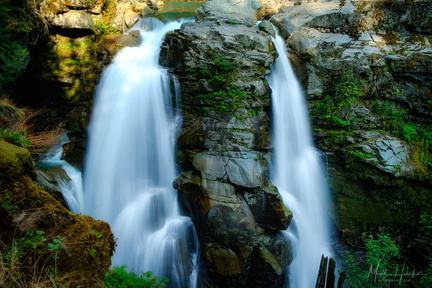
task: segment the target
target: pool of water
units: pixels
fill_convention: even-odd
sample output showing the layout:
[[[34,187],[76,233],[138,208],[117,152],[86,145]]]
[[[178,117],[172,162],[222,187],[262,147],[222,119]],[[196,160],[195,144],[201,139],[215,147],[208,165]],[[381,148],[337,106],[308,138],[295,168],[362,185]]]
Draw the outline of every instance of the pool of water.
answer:
[[[164,1],[164,5],[159,8],[154,14],[145,17],[153,17],[157,18],[161,20],[173,20],[177,19],[184,18],[194,17],[195,10],[202,6],[205,1]]]

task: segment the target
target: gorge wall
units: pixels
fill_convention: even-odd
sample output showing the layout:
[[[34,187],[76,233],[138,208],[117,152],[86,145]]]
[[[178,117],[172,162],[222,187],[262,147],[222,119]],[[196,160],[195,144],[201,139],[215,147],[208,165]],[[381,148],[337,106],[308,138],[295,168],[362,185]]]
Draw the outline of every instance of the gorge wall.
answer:
[[[303,66],[299,69],[309,101],[309,106],[314,125],[314,134],[318,147],[325,153],[329,177],[336,206],[332,217],[346,241],[359,241],[362,233],[390,225],[401,234],[418,221],[420,213],[430,214],[431,168],[430,144],[431,140],[431,74],[430,13],[431,3],[427,1],[326,1],[322,3],[310,3],[283,8],[271,20],[286,38],[291,52],[300,58]]]
[[[284,205],[276,187],[268,179],[269,162],[271,145],[269,119],[270,90],[265,78],[277,55],[268,32],[272,29],[268,22],[256,26],[258,2],[249,1],[237,2],[236,6],[230,2],[208,1],[198,11],[198,21],[184,24],[180,30],[168,34],[163,45],[162,60],[177,77],[180,83],[182,97],[183,125],[178,136],[178,161],[180,171],[184,171],[174,182],[175,188],[179,190],[183,202],[192,216],[200,238],[204,278],[209,283],[202,283],[203,287],[225,287],[230,284],[239,287],[283,287],[285,280],[285,268],[291,257],[289,244],[279,231],[287,228],[292,216]]]

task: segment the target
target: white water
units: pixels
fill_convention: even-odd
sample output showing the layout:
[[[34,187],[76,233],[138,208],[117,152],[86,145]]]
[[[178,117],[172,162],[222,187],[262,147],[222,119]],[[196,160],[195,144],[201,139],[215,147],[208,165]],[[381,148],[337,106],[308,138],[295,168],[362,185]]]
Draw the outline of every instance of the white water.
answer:
[[[64,199],[67,206],[72,212],[77,213],[82,213],[83,209],[83,193],[82,174],[80,170],[76,168],[71,165],[66,161],[62,159],[63,149],[63,145],[70,142],[66,134],[59,139],[59,143],[51,148],[48,152],[40,161],[44,166],[51,167],[61,166],[62,168],[70,178],[70,181],[59,176],[56,177],[59,187]]]
[[[327,184],[320,161],[320,156],[313,144],[308,114],[301,87],[296,78],[290,65],[284,40],[278,35],[274,42],[279,55],[268,79],[269,84],[272,89],[272,102],[273,124],[272,130],[274,147],[274,159],[272,165],[271,175],[273,182],[278,188],[283,198],[285,204],[293,213],[293,219],[288,229],[287,233],[292,245],[294,256],[293,262],[289,267],[289,280],[291,288],[309,288],[315,286],[322,254],[331,256],[328,216],[328,191]]]
[[[117,248],[112,260],[113,265],[127,265],[128,269],[139,274],[144,271],[152,271],[157,277],[165,277],[169,279],[168,287],[193,287],[195,282],[198,247],[197,238],[191,219],[181,215],[177,198],[177,192],[173,189],[172,182],[176,175],[174,153],[174,136],[178,119],[173,111],[170,77],[165,69],[158,65],[160,46],[166,33],[180,27],[181,23],[176,21],[165,24],[154,18],[145,18],[135,27],[140,27],[143,41],[139,47],[127,47],[118,52],[112,64],[104,71],[96,92],[94,108],[89,128],[89,144],[85,164],[84,186],[85,196],[84,212],[92,217],[106,221],[110,224],[117,240]]]

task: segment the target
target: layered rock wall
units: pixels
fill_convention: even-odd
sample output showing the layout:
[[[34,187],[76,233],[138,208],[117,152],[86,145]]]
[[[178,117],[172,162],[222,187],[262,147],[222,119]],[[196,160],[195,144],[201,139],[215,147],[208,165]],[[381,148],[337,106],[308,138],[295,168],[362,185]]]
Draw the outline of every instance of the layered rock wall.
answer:
[[[290,262],[289,242],[278,232],[287,228],[292,216],[284,205],[276,187],[269,181],[270,141],[269,111],[270,91],[265,77],[277,56],[269,35],[256,26],[256,15],[247,10],[244,14],[232,7],[229,14],[225,5],[231,5],[229,1],[221,6],[224,13],[220,14],[218,10],[206,8],[214,4],[211,0],[202,6],[207,13],[201,21],[184,24],[180,30],[167,35],[162,54],[163,63],[169,67],[179,80],[182,92],[181,103],[184,117],[183,124],[178,136],[178,156],[181,173],[174,185],[180,192],[182,200],[192,216],[200,238],[204,267],[202,280],[208,278],[208,283],[202,283],[204,287],[225,287],[230,283],[237,287],[283,287],[285,279],[285,268]],[[246,1],[237,7],[257,5]]]

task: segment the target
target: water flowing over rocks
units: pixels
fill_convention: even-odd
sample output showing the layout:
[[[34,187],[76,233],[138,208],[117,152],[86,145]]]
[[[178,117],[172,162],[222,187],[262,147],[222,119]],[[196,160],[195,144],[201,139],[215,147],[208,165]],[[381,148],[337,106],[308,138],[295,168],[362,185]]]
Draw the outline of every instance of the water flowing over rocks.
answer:
[[[179,190],[182,201],[193,217],[200,239],[205,268],[203,272],[211,282],[208,287],[224,287],[228,281],[235,281],[237,287],[282,287],[285,280],[285,268],[291,259],[289,245],[278,232],[287,228],[292,217],[291,213],[284,205],[277,189],[268,179],[268,163],[270,155],[269,99],[270,93],[265,77],[269,72],[269,67],[274,61],[276,54],[269,34],[262,32],[255,22],[260,16],[260,6],[252,1],[237,1],[235,6],[231,1],[209,1],[197,12],[199,21],[184,24],[181,29],[166,36],[161,58],[163,63],[169,67],[179,80],[181,87],[184,118],[178,137],[178,155],[182,173],[173,184]]]
[[[295,55],[302,61],[296,62],[307,96],[314,129],[314,137],[317,144],[326,154],[329,180],[336,207],[332,216],[345,242],[355,245],[361,243],[361,234],[390,226],[396,229],[408,229],[421,213],[431,213],[431,205],[423,201],[431,191],[429,160],[429,148],[425,148],[431,126],[431,112],[432,48],[430,41],[431,1],[355,1],[300,1],[299,5],[283,7],[269,19],[285,38],[291,54]],[[417,213],[404,213],[410,208]]]

